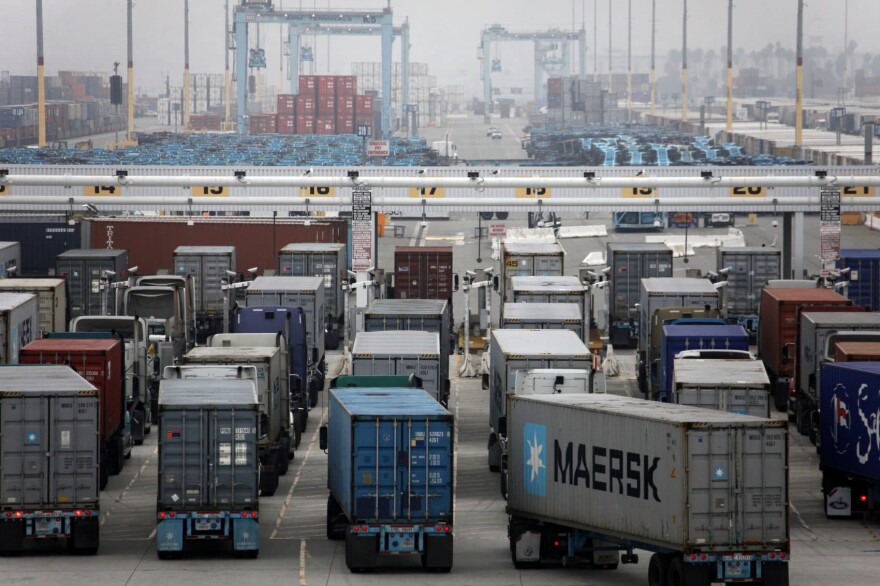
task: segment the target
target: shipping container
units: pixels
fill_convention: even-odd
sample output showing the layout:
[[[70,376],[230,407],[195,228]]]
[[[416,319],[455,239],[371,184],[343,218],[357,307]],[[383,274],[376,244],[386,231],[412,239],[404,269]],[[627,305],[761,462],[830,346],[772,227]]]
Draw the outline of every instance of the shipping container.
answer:
[[[327,316],[327,322],[340,324],[343,316],[344,308],[344,300],[341,286],[346,280],[347,253],[345,244],[337,243],[290,243],[279,251],[279,275],[284,276],[309,277],[322,277],[324,281],[324,309]],[[339,328],[334,328],[337,333]]]
[[[673,369],[677,355],[682,351],[693,350],[730,350],[749,351],[749,335],[741,325],[687,324],[673,324],[663,325],[661,329],[659,361],[659,390],[653,398],[665,402],[672,402],[672,394],[674,373]]]
[[[797,354],[796,342],[800,311],[824,311],[830,307],[852,305],[851,301],[829,289],[768,287],[762,290],[757,350],[759,358],[763,360],[773,387],[774,404],[779,411],[786,411],[788,407],[790,383],[795,374],[794,365]]]
[[[15,279],[0,279],[0,293],[30,293],[37,296],[39,316],[38,322],[39,330],[35,338],[52,332],[63,332],[67,330],[67,300],[65,279],[55,278],[17,278]]]
[[[858,305],[864,306],[867,311],[880,311],[880,249],[841,249],[837,265],[837,269],[850,269],[846,277],[849,283],[846,293],[848,298]]]
[[[573,331],[581,340],[586,341],[584,334],[582,311],[582,304],[570,303],[519,302],[515,303],[504,303],[501,322],[502,329],[564,329]]]
[[[101,489],[105,487],[109,475],[119,474],[124,466],[124,434],[126,405],[124,371],[124,348],[120,338],[107,336],[102,338],[69,337],[77,334],[58,334],[65,337],[52,337],[35,340],[21,349],[19,360],[21,364],[46,364],[65,365],[71,368],[97,389],[100,405],[101,473]]]
[[[355,339],[351,355],[351,374],[356,376],[367,375],[408,375],[413,374],[423,381],[423,389],[427,391],[440,403],[445,406],[448,402],[450,388],[448,368],[448,356],[443,360],[440,350],[439,334],[420,331],[380,331],[376,332],[359,332]]]
[[[22,267],[21,258],[21,243],[4,241],[6,242],[0,242],[0,279],[4,279],[8,277],[18,276]]]
[[[527,567],[546,561],[588,562],[601,546],[625,551],[623,563],[635,562],[634,547],[655,552],[648,565],[649,582],[659,583],[658,576],[670,576],[675,584],[707,584],[721,582],[743,582],[788,585],[788,559],[790,554],[787,428],[785,422],[674,404],[663,404],[607,394],[555,394],[512,396],[506,423],[510,441],[509,518],[509,539],[514,566]],[[617,567],[617,557],[602,562],[609,567]],[[573,560],[569,553],[580,548],[584,552]]]
[[[500,471],[503,449],[499,439],[499,419],[506,414],[506,395],[514,391],[517,373],[537,369],[573,369],[593,371],[593,358],[584,343],[574,332],[566,331],[544,330],[497,329],[492,331],[490,343],[490,373],[484,376],[483,385],[489,392],[489,420],[488,463],[490,471]]]
[[[446,348],[442,355],[446,358],[447,364],[444,368],[448,373],[448,354],[454,353],[454,340],[452,336],[453,323],[449,301],[435,299],[377,299],[372,302],[364,313],[364,331],[370,332],[394,330],[415,330],[440,334],[441,349]]]
[[[414,375],[404,376],[406,375],[372,375],[364,376],[342,375],[331,379],[330,384],[330,389],[341,388],[380,388],[384,389],[393,388],[417,388],[421,389],[423,385],[422,381]]]
[[[257,444],[260,414],[254,379],[245,378],[213,379],[209,385],[199,378],[163,379],[159,403],[159,473],[157,507],[156,545],[158,556],[163,559],[183,550],[194,540],[211,540],[230,541],[234,552],[246,557],[257,557],[259,550],[258,494],[260,475]]]
[[[752,336],[757,335],[761,291],[768,281],[780,279],[782,271],[782,255],[780,250],[764,247],[728,247],[722,246],[717,249],[717,269],[720,279],[727,283],[724,293],[724,308],[729,319],[746,327]]]
[[[621,348],[635,346],[638,338],[638,313],[634,308],[639,301],[641,278],[672,277],[672,251],[662,243],[607,243],[606,261],[610,270],[608,277],[610,284],[608,310],[608,318],[610,341],[613,346]]]
[[[749,415],[766,418],[770,418],[770,384],[763,364],[758,360],[736,360],[712,359],[675,358],[673,380],[671,387],[674,403]]]
[[[315,119],[314,115],[304,114],[298,114],[296,118],[295,134],[315,134]]]
[[[449,300],[452,304],[453,284],[453,258],[452,247],[427,246],[423,247],[405,246],[396,246],[394,256],[395,275],[394,284],[395,299],[442,299]]]
[[[318,83],[317,76],[311,75],[300,75],[298,82],[298,96],[305,96],[314,97],[317,91]]]
[[[0,525],[0,554],[14,554],[22,551],[25,541],[66,537],[71,551],[94,555],[99,547],[100,502],[99,497],[99,390],[66,366],[18,366],[0,368],[0,459],[0,496],[5,518]],[[50,516],[43,515],[46,510],[52,511]]]
[[[295,94],[278,94],[277,99],[277,106],[276,111],[278,115],[287,115],[291,116],[295,114],[297,97]]]
[[[575,303],[581,307],[582,319],[588,324],[592,316],[590,290],[575,276],[521,276],[519,277],[511,277],[510,281],[512,302],[517,303]]]
[[[343,388],[330,391],[328,429],[321,447],[328,452],[328,477],[327,538],[345,540],[346,565],[353,571],[375,568],[383,557],[420,554],[424,568],[449,572],[453,562],[454,447],[454,417],[427,393],[420,389]]]
[[[196,325],[196,341],[202,343],[209,336],[222,331],[224,312],[228,312],[233,303],[233,299],[223,304],[227,293],[220,289],[222,282],[236,280],[227,273],[236,271],[236,246],[179,246],[174,251],[172,261],[174,274],[190,280],[194,287],[193,295]]]
[[[880,342],[865,342],[839,341],[834,344],[834,362],[867,362],[880,360]]]
[[[278,266],[277,253],[280,247],[289,242],[316,242],[347,243],[349,224],[346,219],[312,218],[309,226],[302,219],[284,218],[235,218],[229,217],[193,218],[193,226],[188,226],[188,217],[128,217],[124,218],[98,218],[87,221],[85,231],[89,240],[84,245],[96,248],[122,248],[128,250],[131,266],[138,266],[140,275],[157,274],[162,268],[174,273],[170,264],[175,249],[180,246],[234,246],[237,266],[233,270],[246,275],[248,269],[255,266],[261,269]]]
[[[880,458],[876,456],[877,414],[880,410],[880,362],[856,362],[838,363],[826,362],[821,369],[821,385],[824,390],[820,399],[819,457],[826,517],[847,517],[876,514],[880,507]]]
[[[39,322],[38,301],[36,295],[29,293],[20,293],[0,292],[0,365],[10,365],[19,363],[19,351],[39,336]]]
[[[67,279],[70,309],[68,318],[72,319],[82,315],[111,315],[114,309],[109,283],[124,279],[126,270],[129,265],[128,251],[124,249],[81,248],[69,250],[58,255],[56,261],[56,275]]]
[[[515,302],[510,291],[511,278],[522,276],[560,276],[564,274],[564,251],[559,243],[530,242],[526,241],[502,241],[500,294],[503,302]]]

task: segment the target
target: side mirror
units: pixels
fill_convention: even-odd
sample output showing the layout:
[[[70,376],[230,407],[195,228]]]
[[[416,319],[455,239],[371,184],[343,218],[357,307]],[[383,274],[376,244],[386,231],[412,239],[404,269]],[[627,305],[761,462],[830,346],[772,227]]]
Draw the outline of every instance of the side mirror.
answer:
[[[498,421],[497,435],[507,437],[506,424],[506,416],[501,416]]]
[[[460,285],[459,276],[456,272],[452,275],[453,279],[453,291],[457,293],[460,289]]]
[[[495,274],[492,278],[492,282],[493,290],[497,292],[499,291],[500,287],[500,276]]]
[[[481,376],[482,388],[484,390],[489,390],[489,374],[484,372]]]
[[[322,450],[327,450],[328,436],[328,430],[326,425],[319,427],[319,448]]]

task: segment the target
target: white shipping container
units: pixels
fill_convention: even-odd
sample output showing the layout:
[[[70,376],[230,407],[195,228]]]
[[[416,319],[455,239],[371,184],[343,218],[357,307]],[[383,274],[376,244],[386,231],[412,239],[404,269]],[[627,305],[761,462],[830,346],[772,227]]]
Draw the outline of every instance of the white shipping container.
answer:
[[[18,364],[18,356],[21,349],[37,337],[39,326],[39,318],[36,295],[25,293],[0,293],[0,365]]]
[[[674,362],[673,385],[674,403],[766,418],[770,417],[770,383],[763,362],[758,360],[704,359],[676,358]]]
[[[60,278],[20,278],[18,279],[0,279],[0,293],[31,293],[36,295],[38,300],[39,322],[39,332],[38,336],[53,332],[67,332],[67,300],[65,280]]]

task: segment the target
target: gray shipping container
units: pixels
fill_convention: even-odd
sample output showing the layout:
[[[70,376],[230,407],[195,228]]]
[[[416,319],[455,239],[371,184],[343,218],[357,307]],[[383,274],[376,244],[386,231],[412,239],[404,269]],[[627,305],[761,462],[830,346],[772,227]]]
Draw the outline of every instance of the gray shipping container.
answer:
[[[316,276],[324,278],[324,289],[325,313],[333,320],[339,321],[344,311],[344,300],[341,290],[341,284],[345,281],[347,264],[346,245],[341,243],[291,243],[282,248],[279,254],[279,275],[286,276],[312,277]]]
[[[224,310],[223,298],[225,293],[220,289],[222,280],[228,280],[227,271],[236,271],[235,246],[179,246],[174,250],[173,257],[174,273],[179,276],[195,278],[195,311],[216,313]]]
[[[17,278],[15,279],[0,279],[0,293],[12,292],[19,293],[31,293],[36,295],[38,299],[39,323],[40,335],[53,332],[67,332],[67,298],[65,280],[58,278]]]
[[[566,331],[546,330],[497,329],[492,331],[492,337],[490,342],[489,415],[490,437],[489,444],[489,463],[491,470],[501,466],[501,447],[497,442],[498,419],[505,414],[505,402],[507,393],[513,393],[516,372],[537,369],[578,369],[593,370],[592,356],[582,340],[573,332]]]
[[[58,255],[56,259],[56,276],[65,277],[67,281],[70,306],[69,320],[84,315],[101,315],[102,295],[100,288],[102,275],[107,271],[111,271],[114,275],[107,275],[110,282],[123,280],[128,264],[128,251],[124,249],[71,249]],[[114,308],[114,292],[109,291],[107,297],[107,312],[112,312]]]
[[[165,509],[187,510],[211,508],[226,510],[243,506],[254,507],[258,504],[259,468],[257,441],[260,413],[255,385],[251,379],[216,379],[208,386],[199,378],[163,380],[159,404],[159,472],[158,507]]]
[[[441,350],[441,357],[444,361],[443,370],[448,373],[449,354],[453,352],[454,346],[451,337],[452,330],[451,309],[447,300],[416,299],[379,299],[373,301],[364,314],[364,331],[413,330],[436,333],[440,334]]]
[[[629,317],[629,312],[639,301],[640,296],[641,278],[672,277],[672,250],[662,243],[607,243],[606,261],[610,270],[608,277],[611,285],[609,308],[609,323],[616,321],[626,321]]]
[[[518,303],[504,303],[501,327],[505,329],[564,329],[573,331],[580,339],[584,341],[584,333],[582,311],[582,305],[573,303],[516,302]]]
[[[768,281],[781,279],[782,259],[780,250],[763,247],[719,247],[717,251],[717,270],[728,269],[725,279],[727,284],[724,294],[724,306],[729,316],[757,316],[759,312],[761,291]]]
[[[524,241],[502,242],[501,268],[501,283],[502,289],[500,293],[503,301],[513,301],[509,292],[510,278],[518,276],[560,276],[564,274],[564,249],[557,243],[540,243]]]
[[[0,243],[0,278],[7,278],[13,274],[20,275],[22,270],[21,259],[21,246],[19,242],[14,242],[4,241]]]
[[[324,280],[320,277],[270,277],[262,276],[256,278],[247,289],[245,307],[273,306],[271,305],[299,307],[304,310],[306,321],[307,343],[316,366],[322,361],[324,354],[325,313],[324,308]]]
[[[99,499],[99,399],[97,389],[67,366],[48,365],[0,367],[0,455],[0,501],[5,506],[20,506],[31,509],[70,509],[86,506],[98,507]]]
[[[645,353],[650,346],[652,326],[652,318],[657,309],[668,307],[703,307],[707,305],[714,309],[719,309],[719,295],[712,283],[705,279],[685,278],[644,278],[641,283],[639,326],[639,353]]]
[[[591,315],[590,297],[590,289],[584,286],[577,276],[550,276],[546,277],[511,277],[512,303],[575,303],[581,306],[583,320],[589,320]]]
[[[440,351],[439,334],[419,331],[383,331],[379,332],[359,332],[355,339],[351,356],[353,376],[393,375],[415,375],[423,380],[423,389],[429,392],[439,402],[444,405],[448,402],[449,382],[449,375],[444,366]],[[448,366],[448,355],[445,365]]]
[[[674,360],[673,385],[674,403],[766,418],[770,417],[770,383],[763,364],[760,360],[703,359],[678,358]]]
[[[710,553],[789,551],[788,439],[786,422],[673,404],[659,403],[605,394],[516,395],[510,400],[507,424],[510,439],[508,511],[511,515],[548,521],[646,545],[647,549]]]
[[[0,293],[0,365],[18,364],[19,350],[38,337],[39,331],[39,318],[37,296],[29,293]]]

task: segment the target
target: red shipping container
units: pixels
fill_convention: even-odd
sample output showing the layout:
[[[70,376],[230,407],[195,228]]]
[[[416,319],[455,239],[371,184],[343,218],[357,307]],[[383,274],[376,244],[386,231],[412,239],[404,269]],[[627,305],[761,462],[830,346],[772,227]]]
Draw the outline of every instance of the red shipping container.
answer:
[[[319,96],[317,100],[317,117],[331,117],[335,116],[336,110],[336,102],[335,97],[331,97]]]
[[[356,102],[355,111],[357,115],[366,114],[373,114],[373,96],[365,95],[357,95],[356,98]]]
[[[324,75],[322,76],[317,76],[317,93],[318,97],[330,97],[335,98],[335,85],[336,76]]]
[[[357,85],[355,76],[336,76],[336,96],[350,96],[352,97],[356,95],[356,89]]]
[[[252,114],[249,119],[250,121],[250,130],[251,134],[277,133],[277,116],[274,114]]]
[[[354,118],[350,115],[343,115],[341,114],[336,117],[335,129],[337,134],[354,134]]]
[[[297,114],[296,119],[295,134],[315,134],[315,117],[311,115]]]
[[[337,116],[342,114],[353,115],[355,111],[355,96],[337,96],[336,105],[336,110]]]
[[[315,132],[319,135],[328,135],[335,134],[335,121],[333,117],[318,117],[316,120],[316,128]]]
[[[547,82],[548,92],[550,94],[561,94],[563,87],[563,78],[549,78]]]
[[[315,114],[316,106],[316,98],[313,96],[297,95],[296,114],[313,115]]]
[[[880,361],[880,343],[876,342],[860,341],[840,341],[835,344],[835,362]]]
[[[395,297],[399,299],[442,299],[451,301],[452,295],[453,256],[452,247],[421,247],[399,246],[395,248],[394,262],[395,272]]]
[[[279,94],[277,97],[277,113],[280,115],[294,115],[295,111],[297,96],[293,94]]]
[[[43,338],[31,342],[20,350],[19,364],[55,364],[68,365],[81,376],[98,389],[100,405],[100,434],[102,441],[102,452],[107,448],[107,442],[124,427],[125,399],[125,386],[123,377],[124,359],[122,342],[116,338]]]
[[[279,114],[277,118],[277,132],[280,134],[295,134],[296,130],[296,117],[292,115],[287,115]]]
[[[315,97],[317,90],[318,80],[317,76],[310,76],[300,75],[298,85],[300,96]]]

